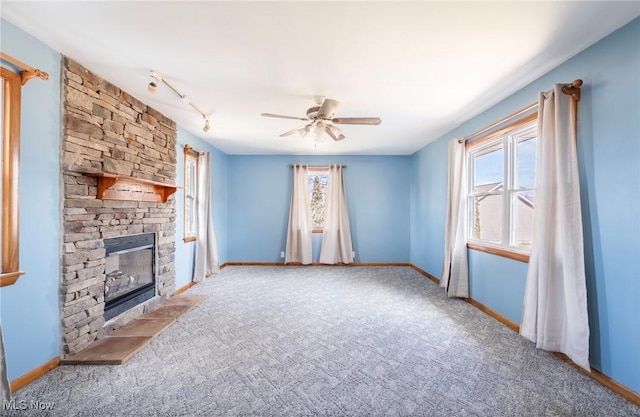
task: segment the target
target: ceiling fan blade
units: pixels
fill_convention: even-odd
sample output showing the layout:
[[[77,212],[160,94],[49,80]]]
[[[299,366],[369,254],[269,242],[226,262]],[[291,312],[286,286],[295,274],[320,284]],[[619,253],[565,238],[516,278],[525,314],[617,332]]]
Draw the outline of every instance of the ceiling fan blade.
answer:
[[[291,130],[284,133],[278,136],[283,137],[289,136],[295,133],[296,133],[299,128],[295,128]]]
[[[325,127],[325,132],[335,141],[339,141],[345,139],[345,137],[342,133],[336,132],[339,134],[336,136],[329,125]]]
[[[381,123],[381,119],[376,117],[357,117],[353,118],[333,118],[331,121],[338,124],[350,124],[371,125],[378,125]]]
[[[299,117],[282,115],[267,113],[261,113],[261,116],[277,118],[290,119],[297,120],[308,121],[309,119],[305,117]]]
[[[317,117],[321,119],[328,119],[332,117],[336,108],[337,108],[341,105],[338,101],[331,99],[325,99],[320,108]]]
[[[331,131],[334,134],[332,135],[339,136],[342,131],[342,129],[341,129],[336,126],[329,124],[327,124],[327,126]]]

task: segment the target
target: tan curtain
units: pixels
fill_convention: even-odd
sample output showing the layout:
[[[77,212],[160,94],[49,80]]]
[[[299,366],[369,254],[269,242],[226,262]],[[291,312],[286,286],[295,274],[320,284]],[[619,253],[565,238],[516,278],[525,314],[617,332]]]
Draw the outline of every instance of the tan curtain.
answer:
[[[197,185],[198,189],[196,204],[197,212],[195,260],[193,279],[194,282],[199,282],[203,280],[207,277],[219,271],[219,262],[217,250],[217,244],[214,231],[211,209],[211,179],[210,156],[210,152],[204,152],[199,155],[198,162],[198,181]]]
[[[574,109],[571,96],[562,92],[562,85],[555,85],[553,90],[547,93],[541,93],[539,99],[535,200],[533,239],[526,285],[520,334],[536,343],[537,348],[564,353],[582,368],[589,370],[589,331],[584,261],[581,207],[576,144],[576,131]]]
[[[7,367],[4,344],[3,340],[1,322],[0,324],[0,401],[7,401],[7,402],[11,399],[11,395],[10,384],[8,378]]]
[[[311,209],[308,181],[308,171],[307,166],[299,165],[293,166],[293,185],[287,236],[285,256],[285,263],[293,263],[312,264],[312,232]]]
[[[329,172],[329,184],[327,192],[327,201],[326,214],[319,262],[325,264],[330,264],[343,263],[348,264],[353,263],[352,246],[348,209],[342,171],[343,169],[341,165],[331,165]]]
[[[466,216],[467,212],[467,184],[465,144],[455,139],[449,142],[449,162],[447,206],[445,232],[445,248],[441,286],[445,288],[447,295],[451,297],[469,297],[468,265],[466,244],[467,238]]]

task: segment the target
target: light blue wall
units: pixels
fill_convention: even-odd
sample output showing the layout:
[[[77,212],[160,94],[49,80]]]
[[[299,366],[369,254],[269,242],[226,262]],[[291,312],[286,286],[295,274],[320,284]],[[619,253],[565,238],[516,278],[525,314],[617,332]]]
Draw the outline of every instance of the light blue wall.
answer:
[[[447,143],[450,139],[464,136],[503,117],[536,100],[538,92],[549,90],[554,83],[583,79],[582,97],[579,106],[578,141],[590,326],[591,330],[591,362],[594,367],[635,391],[640,392],[640,54],[640,19],[636,19],[629,24],[576,56],[495,106],[445,135],[412,156],[412,207],[411,262],[435,275],[441,273],[445,217],[447,172],[446,167]],[[516,322],[520,321],[526,269],[517,261],[470,251],[471,296],[499,313]]]
[[[20,268],[27,273],[14,285],[0,289],[0,312],[8,362],[9,379],[14,379],[58,356],[60,337],[59,333],[60,225],[60,105],[60,55],[54,51],[5,20],[0,20],[1,50],[26,63],[47,72],[51,76],[48,81],[33,78],[22,89],[21,157],[20,162]]]
[[[409,222],[410,157],[403,156],[239,156],[231,155],[229,159],[229,201],[228,226],[230,232],[228,238],[228,261],[281,262],[280,252],[285,250],[286,236],[292,185],[292,176],[289,164],[295,163],[318,164],[340,163],[348,165],[344,175],[349,211],[353,246],[356,253],[356,262],[392,262],[405,263],[409,261]],[[314,236],[314,261],[318,260],[320,237]]]
[[[516,323],[520,323],[522,312],[522,304],[528,267],[527,263],[516,261],[479,251],[469,250],[468,255],[469,259],[470,291],[472,298],[493,309]]]
[[[411,263],[439,278],[442,271],[442,260],[444,253],[443,245],[446,214],[446,206],[442,199],[446,202],[447,188],[447,160],[448,144],[446,140],[440,140],[431,144],[426,148],[412,156],[411,190],[410,194],[411,206],[411,233],[410,237]]]
[[[212,188],[211,193],[212,214],[220,264],[226,262],[227,256],[227,181],[227,155],[178,126],[176,150],[177,154],[177,173],[176,184],[182,187],[184,186],[184,145],[188,144],[199,151],[211,152],[211,184]],[[195,242],[184,243],[183,239],[184,235],[184,189],[180,187],[175,194],[177,215],[176,222],[176,290],[188,284],[192,280]]]

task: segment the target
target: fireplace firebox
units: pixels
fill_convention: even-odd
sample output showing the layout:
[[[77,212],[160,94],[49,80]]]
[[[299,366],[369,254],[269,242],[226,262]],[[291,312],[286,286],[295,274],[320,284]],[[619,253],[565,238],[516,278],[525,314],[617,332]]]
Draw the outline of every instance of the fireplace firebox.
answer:
[[[104,291],[105,306],[104,319],[108,320],[154,297],[156,292],[155,265],[155,234],[150,233],[104,239],[104,243],[106,251],[106,275]]]

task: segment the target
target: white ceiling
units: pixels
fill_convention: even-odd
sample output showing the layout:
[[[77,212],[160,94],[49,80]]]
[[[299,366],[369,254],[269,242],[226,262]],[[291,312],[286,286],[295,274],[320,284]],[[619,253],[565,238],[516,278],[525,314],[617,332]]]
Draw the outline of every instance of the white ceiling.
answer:
[[[179,125],[229,154],[410,154],[524,86],[639,15],[640,2],[589,1],[553,2],[237,2],[59,2],[14,2],[2,0],[0,15],[56,50],[68,56],[175,120]],[[341,102],[335,117],[379,116],[382,120],[381,126],[343,126],[347,140],[321,144],[314,150],[312,135],[303,140],[297,134],[281,139],[278,135],[304,122],[260,117],[262,111],[303,117],[317,93]],[[208,133],[202,132],[203,119],[162,85],[154,96],[146,90],[150,68],[158,71],[210,115],[212,127]]]

